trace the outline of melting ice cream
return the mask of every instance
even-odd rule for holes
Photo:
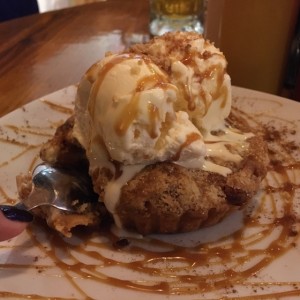
[[[219,157],[238,162],[242,157],[227,150],[227,144],[243,144],[248,136],[225,127],[225,120],[229,115],[231,107],[231,85],[230,78],[226,71],[227,62],[222,52],[202,37],[193,33],[170,33],[162,37],[158,37],[146,44],[135,46],[129,50],[119,54],[109,54],[89,69],[79,85],[75,112],[76,116],[75,131],[76,136],[86,151],[90,164],[90,174],[97,168],[108,170],[113,174],[105,189],[104,201],[109,211],[113,214],[122,186],[146,165],[167,161],[189,168],[198,168],[224,175],[231,173],[230,169],[207,160],[207,157]]]

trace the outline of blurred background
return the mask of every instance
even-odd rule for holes
[[[300,0],[208,0],[205,27],[205,35],[209,40],[214,41],[215,45],[223,51],[228,62],[228,71],[234,85],[299,99],[299,88],[300,80],[299,75],[300,53],[300,25],[299,18]]]
[[[204,30],[204,35],[223,51],[228,61],[228,72],[232,79],[232,84],[239,86],[279,95],[300,101],[300,17],[299,13],[300,7],[300,0],[203,0]],[[46,13],[50,11],[97,2],[104,2],[110,0],[0,0],[0,22],[36,13]],[[137,1],[135,0],[123,0],[127,1]],[[149,0],[138,0],[148,2]],[[173,2],[178,0],[168,0]]]

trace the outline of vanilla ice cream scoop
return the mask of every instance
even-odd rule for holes
[[[179,163],[197,160],[199,167],[203,162],[205,154],[205,147],[202,135],[189,118],[186,112],[174,110],[179,96],[179,89],[170,82],[168,74],[159,68],[147,56],[128,53],[123,53],[116,55],[110,55],[90,69],[81,83],[81,87],[87,84],[88,90],[87,95],[79,96],[77,114],[86,116],[85,124],[90,124],[84,131],[89,140],[83,143],[91,156],[96,157],[91,153],[99,152],[99,143],[104,145],[109,159],[119,162],[125,165],[140,164],[149,164],[168,160],[172,160]],[[103,149],[101,152],[103,157]]]
[[[243,142],[248,136],[229,131],[225,124],[231,108],[231,87],[230,78],[226,71],[227,62],[222,52],[196,33],[176,32],[152,39],[148,43],[136,45],[120,54],[109,54],[87,71],[79,86],[76,103],[75,135],[86,150],[91,167],[108,168],[114,175],[116,162],[125,166],[139,165],[140,167],[158,162],[168,161],[191,168],[200,168],[225,175],[231,172],[228,168],[216,166],[210,161],[205,161],[206,156],[225,158],[234,161],[241,159],[239,155],[233,156],[225,144]],[[214,136],[212,132],[223,132],[222,136]],[[216,152],[216,148],[223,150]]]
[[[132,48],[134,52],[147,54],[153,61],[169,74],[171,83],[178,87],[179,93],[174,109],[185,111],[189,114],[190,119],[204,134],[214,130],[218,130],[224,127],[224,121],[229,115],[231,108],[231,82],[230,77],[226,72],[227,62],[222,52],[207,40],[195,33],[177,32],[154,38],[147,44],[135,46]]]
[[[229,115],[231,106],[231,93],[230,78],[226,72],[226,61],[222,53],[216,48],[197,34],[189,33],[171,33],[162,37],[158,37],[146,44],[134,46],[130,51],[119,54],[111,54],[90,68],[80,84],[76,106],[79,131],[81,135],[80,139],[87,150],[91,161],[99,161],[99,153],[103,156],[126,165],[139,164],[148,164],[164,161],[173,161],[177,163],[198,168],[202,166],[206,153],[206,149],[203,138],[213,130],[219,130],[223,128],[225,118]]]

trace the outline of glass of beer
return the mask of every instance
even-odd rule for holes
[[[161,35],[167,32],[172,31],[194,31],[202,34],[204,30],[203,24],[204,12],[204,0],[150,0],[150,33],[155,36],[156,35]]]

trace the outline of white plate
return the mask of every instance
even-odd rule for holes
[[[249,299],[268,299],[273,298],[298,299],[300,295],[300,244],[297,233],[300,210],[300,196],[299,187],[300,179],[299,144],[300,138],[299,103],[270,95],[240,88],[233,88],[235,106],[240,109],[240,113],[256,126],[261,122],[268,125],[274,141],[271,146],[278,152],[278,165],[270,168],[261,192],[245,210],[234,213],[218,225],[188,234],[150,237],[140,239],[133,237],[129,239],[131,245],[121,248],[114,247],[110,239],[113,235],[106,231],[98,233],[79,233],[69,240],[63,239],[57,234],[39,224],[34,224],[21,236],[0,244],[0,297],[12,299],[126,299],[135,300],[144,298],[149,299],[219,299],[223,297]],[[72,86],[33,102],[3,117],[0,121],[0,192],[1,202],[12,203],[17,199],[15,179],[16,175],[31,170],[38,160],[37,156],[41,144],[52,135],[57,125],[62,123],[69,115],[72,110],[76,87]],[[273,126],[284,132],[279,136]]]

